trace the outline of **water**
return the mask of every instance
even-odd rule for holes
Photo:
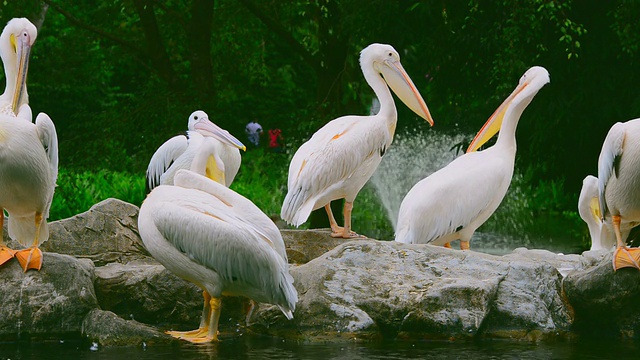
[[[246,337],[226,340],[219,343],[196,345],[184,343],[168,345],[153,345],[133,347],[115,347],[90,350],[89,344],[71,342],[26,345],[0,344],[0,360],[10,359],[15,360],[42,359],[54,360],[63,359],[79,359],[96,360],[134,358],[138,360],[211,359],[379,359],[573,359],[636,359],[639,348],[638,343],[601,339],[586,341],[559,341],[532,343],[528,342],[492,341],[458,342],[454,341],[396,342],[383,341],[374,343],[301,343],[261,337]]]

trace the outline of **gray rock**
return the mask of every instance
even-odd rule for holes
[[[91,261],[74,258],[70,256],[44,252],[44,264],[41,271],[29,270],[26,274],[15,259],[7,263],[0,269],[3,280],[0,285],[0,297],[2,304],[0,308],[0,337],[5,341],[16,340],[25,338],[42,339],[59,339],[76,335],[80,333],[82,321],[88,312],[98,307],[93,285],[94,267]]]
[[[190,325],[196,327],[199,323],[203,301],[202,292],[196,285],[185,281],[172,274],[161,265],[153,260],[144,262],[140,261],[132,262],[127,264],[113,263],[96,268],[96,276],[95,287],[98,300],[102,309],[110,310],[126,319],[133,319],[148,324],[171,326]]]
[[[576,324],[575,328],[578,333],[591,335],[622,338],[640,338],[640,312],[637,306],[638,298],[640,298],[640,271],[632,268],[621,268],[614,273],[612,263],[612,252],[605,252],[602,261],[595,266],[573,272],[564,279],[563,285],[565,293],[575,312]]]
[[[309,263],[291,269],[300,298],[292,321],[288,321],[272,306],[264,306],[256,316],[255,327],[265,332],[280,336],[324,339],[328,337],[388,338],[468,338],[476,336],[524,338],[535,336],[549,336],[569,330],[572,321],[570,309],[561,296],[561,276],[554,266],[539,260],[531,261],[524,255],[502,257],[425,245],[409,245],[373,240],[347,242]]]
[[[85,318],[82,324],[82,335],[92,342],[94,342],[102,346],[133,346],[159,344],[172,342],[178,340],[161,332],[154,328],[132,320],[125,320],[111,312],[98,309],[93,309]]]
[[[281,229],[281,233],[286,247],[289,263],[296,264],[304,264],[318,257],[339,245],[353,240],[338,238],[334,238],[330,236],[332,230],[328,229],[298,230],[291,230]]]
[[[119,262],[124,263],[149,256],[139,237],[137,229],[137,219],[138,207],[117,199],[110,198],[94,205],[90,210],[67,219],[56,221],[50,224],[50,238],[40,246],[43,251],[55,252],[90,259],[98,266],[113,262]],[[10,241],[9,245],[15,248],[20,248],[19,244]]]

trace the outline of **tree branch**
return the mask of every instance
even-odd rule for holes
[[[319,58],[311,53],[302,45],[282,26],[276,21],[275,21],[262,11],[250,0],[239,0],[246,8],[260,20],[289,46],[291,47],[293,51],[300,55],[307,64],[315,69],[320,66],[320,62]]]
[[[87,30],[96,34],[111,41],[128,50],[136,54],[141,54],[142,50],[138,48],[131,43],[125,41],[120,37],[106,32],[101,29],[88,24],[75,17],[57,4],[50,0],[43,0],[43,2],[61,14],[72,24],[80,28]]]

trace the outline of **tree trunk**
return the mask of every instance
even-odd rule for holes
[[[213,31],[214,6],[215,2],[211,0],[194,0],[191,10],[191,19],[187,31],[189,43],[191,66],[191,77],[196,96],[200,101],[211,102],[215,101],[215,90],[213,82],[212,48],[211,43],[211,38]]]

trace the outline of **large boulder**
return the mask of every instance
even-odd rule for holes
[[[98,309],[93,309],[85,318],[82,324],[82,335],[90,341],[103,346],[134,346],[152,344],[168,343],[176,340],[176,339],[157,330],[157,329],[133,320],[126,320],[111,312]]]
[[[585,257],[603,259],[593,266],[575,271],[568,274],[564,281],[564,287],[567,297],[575,312],[576,319],[575,330],[580,333],[619,338],[640,338],[640,312],[637,305],[640,294],[640,271],[633,268],[623,268],[614,272],[612,264],[612,252],[589,252],[585,253]]]
[[[334,337],[353,338],[469,338],[479,336],[517,338],[535,338],[568,332],[572,323],[571,309],[563,298],[561,285],[562,277],[555,266],[538,258],[531,259],[524,253],[501,257],[466,251],[461,251],[426,245],[410,245],[372,240],[359,240],[345,243],[309,263],[291,269],[300,298],[292,321],[287,321],[275,307],[263,307],[256,316],[255,325],[260,331],[283,337],[312,338],[324,339]],[[580,264],[577,259],[573,264],[579,268]]]
[[[81,325],[84,318],[91,310],[96,309],[98,305],[93,285],[94,267],[91,261],[54,253],[44,253],[44,266],[40,272],[31,270],[25,273],[16,260],[11,260],[2,267],[2,282],[0,282],[0,337],[5,341],[24,339],[61,339],[78,336],[81,330]]]
[[[339,245],[352,240],[347,239],[331,237],[331,229],[325,229],[299,230],[285,229],[281,229],[281,233],[285,244],[289,263],[294,264],[304,264],[318,257]]]

